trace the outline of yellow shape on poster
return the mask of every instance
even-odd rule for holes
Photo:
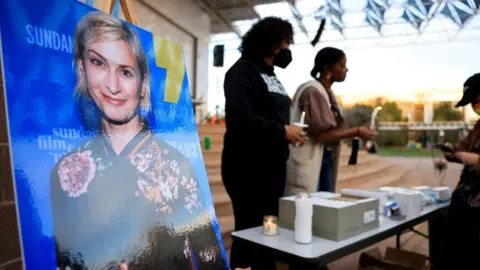
[[[156,62],[157,67],[166,68],[166,73],[165,92],[164,101],[177,104],[180,94],[185,74],[185,70],[184,63],[182,47],[180,45],[158,36],[153,37]]]

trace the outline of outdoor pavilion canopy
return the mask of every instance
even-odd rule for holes
[[[455,39],[462,33],[462,38],[480,38],[480,21],[477,15],[480,8],[480,0],[196,0],[212,17],[211,33],[216,36],[215,43],[237,39],[243,35],[258,19],[270,16],[275,16],[287,19],[291,22],[295,30],[295,43],[305,44],[310,42],[315,35],[322,19],[327,21],[325,30],[321,38],[322,42],[349,41],[354,41],[358,43],[364,40],[382,38],[388,38],[388,42],[394,43],[395,38],[407,39],[411,43],[421,42],[423,38],[433,42],[441,40],[450,41]]]

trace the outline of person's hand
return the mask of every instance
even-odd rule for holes
[[[452,152],[446,152],[442,150],[444,156],[448,158],[455,158],[455,154],[454,147],[452,144],[447,142],[447,143],[444,144],[444,146],[450,149],[452,149]]]
[[[358,133],[359,137],[363,140],[369,140],[371,141],[375,139],[376,132],[366,127],[362,127],[358,128]]]
[[[291,125],[285,125],[286,139],[291,142],[295,145],[300,145],[304,143],[308,138],[305,134],[302,128],[300,127],[295,126]]]
[[[479,155],[475,153],[467,152],[463,152],[463,151],[461,152],[457,152],[454,154],[456,158],[466,165],[476,165],[479,161]]]

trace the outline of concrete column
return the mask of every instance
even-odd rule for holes
[[[433,121],[433,102],[429,101],[424,103],[424,122],[428,124],[432,123]]]

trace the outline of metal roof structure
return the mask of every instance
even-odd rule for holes
[[[327,24],[325,30],[321,37],[321,42],[339,42],[354,43],[361,46],[362,41],[382,40],[383,46],[427,42],[446,42],[454,40],[480,39],[480,20],[478,15],[480,8],[480,0],[197,0],[200,6],[209,12],[212,17],[212,43],[226,43],[233,40],[238,40],[251,26],[256,20],[269,16],[275,16],[287,19],[291,22],[295,30],[295,43],[300,44],[310,43],[318,29],[321,19],[327,19]]]

